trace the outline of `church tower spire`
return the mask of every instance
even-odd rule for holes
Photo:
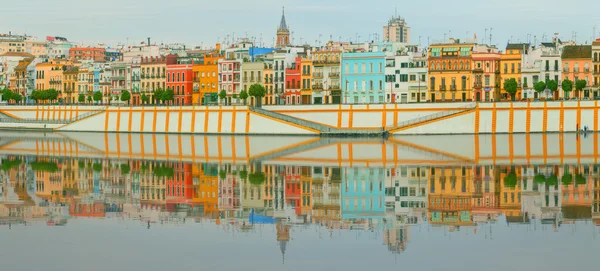
[[[282,10],[282,15],[281,20],[279,26],[277,30],[277,38],[276,47],[279,48],[286,47],[290,45],[289,39],[290,33],[285,17],[285,11],[283,7]]]

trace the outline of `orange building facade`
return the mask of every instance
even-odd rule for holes
[[[69,56],[71,60],[92,60],[97,62],[101,62],[105,61],[105,52],[106,52],[104,48],[82,47],[74,47],[70,49],[69,50]]]
[[[571,45],[569,46],[565,46],[561,56],[563,69],[562,78],[563,81],[567,79],[573,81],[573,89],[569,96],[580,98],[586,97],[590,97],[587,87],[582,94],[574,88],[577,80],[586,80],[588,88],[593,83],[592,78],[592,45]]]

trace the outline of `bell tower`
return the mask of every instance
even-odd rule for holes
[[[282,13],[281,21],[277,30],[277,38],[276,47],[279,48],[285,47],[290,45],[290,41],[289,40],[290,36],[290,32],[285,18],[285,12],[283,8]]]

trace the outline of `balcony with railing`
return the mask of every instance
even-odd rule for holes
[[[314,72],[313,74],[313,78],[323,78],[323,73],[321,72]]]
[[[111,78],[113,80],[125,80],[126,76],[125,78],[125,74],[115,74],[117,75],[112,75]]]
[[[338,85],[331,85],[329,88],[329,90],[341,90],[340,86]]]
[[[569,68],[565,67],[564,69],[563,67],[563,72],[567,73],[571,72],[569,70]]]
[[[576,73],[579,72],[579,68],[574,68],[574,72]]]
[[[133,81],[140,81],[140,76],[138,75],[133,75],[131,79]]]
[[[323,84],[313,84],[312,87],[313,90],[323,90]]]
[[[588,68],[584,68],[584,72],[588,73],[589,71],[590,73],[590,69]]]
[[[456,86],[457,85],[451,85],[450,87],[450,91],[451,90],[455,91],[457,89]]]
[[[446,90],[446,86],[444,85],[440,85],[439,88],[440,91],[445,91]]]
[[[474,88],[477,89],[481,89],[483,86],[482,82],[475,82],[474,84]]]
[[[339,78],[340,74],[339,72],[330,72],[329,75],[329,77],[334,78]]]

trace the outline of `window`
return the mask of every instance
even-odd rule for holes
[[[373,80],[370,80],[369,83],[369,89],[367,89],[371,91],[374,90]]]
[[[408,68],[409,64],[406,62],[402,62],[400,66],[402,68]]]
[[[185,81],[185,73],[182,72],[181,74],[182,76],[182,81]]]
[[[485,77],[485,85],[488,86],[489,86],[490,82],[490,77],[491,76],[487,75]]]
[[[382,73],[383,71],[383,63],[379,63],[379,68],[378,73]]]
[[[511,73],[515,73],[515,64],[513,63],[511,63]]]
[[[369,68],[369,70],[370,68],[369,73],[374,73],[373,67],[373,63],[370,63]]]
[[[461,81],[463,82],[461,82],[462,86],[462,90],[466,90],[466,84],[467,86],[466,81],[466,77],[463,77]]]
[[[400,77],[400,82],[408,82],[408,75],[406,74],[400,74],[399,79]]]
[[[412,74],[411,74],[409,78],[410,78],[410,81],[416,81],[416,75]]]

